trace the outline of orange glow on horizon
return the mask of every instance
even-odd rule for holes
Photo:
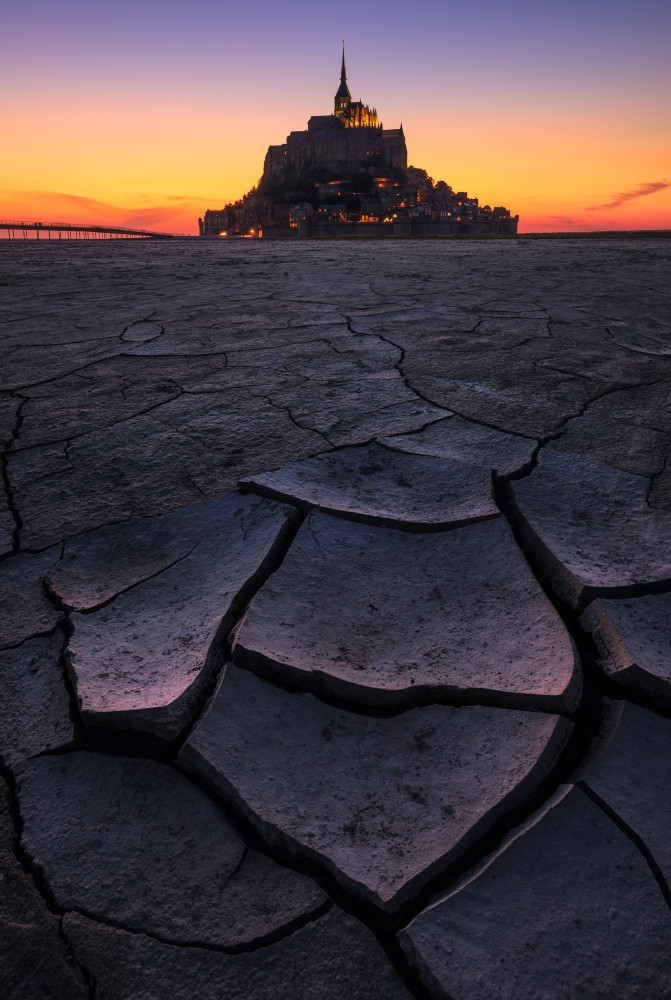
[[[290,130],[306,128],[308,114],[324,111],[319,103],[307,111],[304,105],[281,106],[253,95],[246,106],[206,103],[195,109],[188,100],[167,107],[147,98],[125,105],[79,97],[66,106],[59,98],[22,96],[4,116],[3,129],[12,138],[5,153],[0,218],[98,223],[197,234],[199,216],[239,198],[259,181],[268,144],[282,143]],[[423,109],[419,112],[385,110],[385,119],[395,128],[403,120],[410,164],[424,167],[431,176],[479,198],[480,204],[503,205],[520,216],[519,232],[671,229],[671,138],[663,123],[643,114],[631,119],[625,136],[618,114],[554,110],[552,115],[533,107],[504,114],[482,107],[463,111]],[[631,195],[645,185],[660,185],[651,193],[626,198],[617,205],[618,196]],[[35,156],[35,133],[38,128],[40,154]]]

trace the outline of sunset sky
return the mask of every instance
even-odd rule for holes
[[[671,3],[667,0],[512,0],[508,3],[480,0],[458,6],[435,0],[413,5],[394,0],[324,4],[166,0],[161,4],[140,0],[22,0],[3,15],[0,199],[0,218],[113,223],[178,232],[197,232],[198,215],[239,197],[259,180],[267,145],[284,141],[289,131],[304,129],[310,115],[330,113],[339,80],[341,39],[346,38],[348,82],[353,97],[375,106],[385,127],[404,126],[410,163],[491,205],[504,205],[520,215],[520,232],[608,229],[671,228]]]

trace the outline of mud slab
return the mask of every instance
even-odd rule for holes
[[[241,481],[242,490],[252,489],[265,496],[291,503],[305,510],[315,507],[323,512],[355,520],[416,531],[439,530],[497,516],[499,512],[492,496],[489,470],[433,456],[403,453],[373,444],[362,448],[348,448],[325,454]]]
[[[326,997],[360,1000],[408,1000],[411,996],[372,934],[353,918],[335,910],[285,939],[247,954],[229,955],[203,949],[174,947],[142,935],[133,935],[98,924],[77,914],[68,914],[64,920],[64,931],[78,962],[95,975],[99,1000],[132,1000],[147,993],[176,1000],[191,1000],[194,996],[232,1000],[320,1000]]]
[[[479,707],[454,708],[438,706],[414,709],[388,719],[369,717],[333,708],[308,694],[288,693],[230,665],[216,698],[178,756],[184,769],[237,807],[270,844],[325,866],[341,885],[357,897],[391,912],[457,858],[504,813],[526,801],[552,769],[571,732],[571,723],[556,715]]]
[[[289,526],[294,512],[279,504],[255,498],[234,496],[210,504],[192,544],[183,539],[180,553],[143,580],[148,571],[144,546],[137,544],[135,527],[130,528],[127,546],[138,555],[128,576],[141,580],[91,614],[73,614],[69,619],[74,632],[65,654],[75,686],[82,720],[91,726],[145,731],[166,740],[175,738],[194,719],[204,690],[221,664],[221,645],[255,579],[274,563],[274,551]],[[85,561],[81,597],[69,597],[80,604],[98,596],[102,585],[89,582]],[[158,562],[151,531],[143,541]],[[116,536],[116,544],[124,544],[123,536]]]
[[[402,942],[431,996],[467,996],[473,1000],[529,1000],[547,995],[548,988],[558,1000],[571,1000],[580,995],[594,997],[664,995],[664,971],[671,957],[671,913],[647,864],[630,839],[581,791],[573,787],[550,804],[535,821],[458,889],[419,915],[401,935]],[[635,906],[636,920],[630,918]]]
[[[671,593],[618,600],[596,600],[590,605],[581,618],[582,625],[591,633],[599,651],[599,662],[609,677],[618,683],[639,690],[665,709],[671,708]]]
[[[528,545],[534,550],[559,596],[579,609],[595,597],[615,597],[643,593],[645,588],[671,582],[671,512],[652,509],[647,502],[650,479],[620,471],[588,458],[560,453],[547,448],[543,450],[538,467],[527,480],[511,484]]]
[[[439,534],[421,535],[351,523],[313,512],[301,528],[281,566],[256,595],[237,630],[233,648],[233,662],[264,674],[358,704],[405,707],[442,698],[512,707],[532,707],[571,712],[578,706],[582,683],[576,654],[562,621],[534,579],[505,521],[498,519]]]
[[[18,798],[23,823],[22,846],[32,863],[41,873],[61,910],[76,909],[104,921],[181,945],[214,946],[228,950],[265,942],[323,911],[328,899],[312,881],[248,850],[223,812],[176,770],[152,761],[79,752],[32,761],[17,768]]]

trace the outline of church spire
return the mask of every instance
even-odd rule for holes
[[[351,102],[351,95],[347,86],[346,79],[345,54],[344,51],[344,39],[343,41],[343,47],[340,85],[335,97],[335,105],[334,112],[336,116],[341,115],[349,110]]]

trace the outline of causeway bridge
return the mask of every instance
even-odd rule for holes
[[[8,239],[32,239],[36,238],[55,239],[100,239],[133,238],[169,239],[183,236],[184,234],[167,233],[139,229],[91,224],[55,222],[0,220],[0,240],[6,232]]]

